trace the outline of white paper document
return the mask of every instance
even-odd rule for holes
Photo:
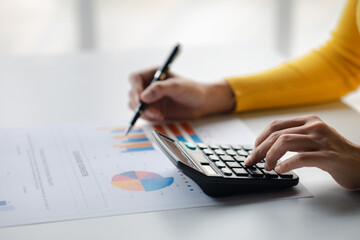
[[[124,131],[129,121],[120,121],[95,123],[8,129],[0,130],[0,227],[27,224],[142,212],[214,205],[220,205],[230,199],[214,199],[205,195],[193,181],[179,171],[154,144],[151,135],[153,128],[164,132],[169,136],[182,141],[203,142],[207,143],[252,144],[255,138],[240,119],[229,117],[218,117],[188,122],[173,122],[157,124],[144,123],[134,127],[128,136],[124,138]],[[243,203],[247,201],[268,199],[308,197],[312,195],[301,184],[286,191],[230,198],[232,202]]]

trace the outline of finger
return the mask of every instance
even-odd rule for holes
[[[145,88],[150,84],[156,71],[157,71],[157,67],[153,67],[153,68],[131,74],[129,79],[132,87],[136,92],[141,93],[143,90]]]
[[[130,109],[135,110],[135,109],[138,105],[140,101],[139,102],[139,97],[134,94],[132,90],[130,91],[129,92],[129,102],[128,102]]]
[[[175,99],[181,94],[183,89],[181,84],[180,84],[174,79],[170,79],[166,81],[164,81],[156,82],[152,84],[142,92],[140,96],[141,100],[147,103],[151,103],[157,101],[162,98],[166,96]]]
[[[275,168],[278,161],[285,153],[289,151],[296,152],[303,152],[314,151],[318,149],[318,143],[309,136],[300,134],[282,134],[277,140],[271,147],[268,151],[266,155],[266,165],[265,169],[269,171]]]
[[[142,115],[141,114],[142,118],[143,118],[150,121],[163,121],[164,119],[164,114],[158,109],[150,107],[146,108]]]
[[[305,130],[302,125],[298,127],[296,127],[285,129],[278,131],[274,132],[265,140],[257,147],[254,148],[253,151],[250,156],[246,159],[245,164],[249,166],[253,165],[260,161],[266,157],[267,153],[272,146],[278,139],[281,135],[288,134],[303,134]]]
[[[311,116],[302,116],[304,117],[287,118],[289,119],[276,120],[269,124],[264,130],[258,137],[255,143],[255,147],[259,146],[259,145],[273,133],[284,129],[302,126],[303,125],[308,121]]]
[[[319,152],[311,152],[299,153],[280,163],[275,167],[275,171],[279,173],[282,173],[290,171],[294,169],[300,168],[303,167],[317,167],[321,169],[326,171],[326,170],[330,164],[330,159],[327,155],[326,153],[318,151]]]

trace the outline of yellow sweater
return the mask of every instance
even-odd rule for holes
[[[338,99],[349,92],[356,89],[360,84],[360,0],[349,0],[337,28],[332,35],[332,39],[322,47],[297,60],[284,64],[274,69],[254,75],[238,77],[234,77],[226,79],[230,85],[235,95],[236,101],[236,107],[235,111],[241,111],[295,105],[315,103]]]

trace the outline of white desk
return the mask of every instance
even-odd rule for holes
[[[6,228],[0,229],[0,240],[15,239],[117,239],[226,239],[360,239],[360,192],[347,191],[336,185],[329,175],[316,169],[309,168],[297,170],[302,182],[313,194],[313,199],[280,200],[261,202],[242,202],[233,205],[197,208],[119,216]],[[118,119],[126,115],[131,116],[127,106],[128,74],[134,70],[160,63],[167,54],[167,50],[153,50],[107,54],[55,57],[50,58],[42,57],[23,59],[0,60],[0,126],[5,127]],[[229,74],[251,72],[278,64],[284,59],[274,52],[264,49],[219,49],[186,49],[174,66],[174,70],[196,79],[217,79]],[[317,114],[351,140],[360,145],[360,116],[341,102],[334,102],[328,104],[298,108],[256,112],[239,114],[255,133],[259,133],[271,120],[281,117],[313,113]]]

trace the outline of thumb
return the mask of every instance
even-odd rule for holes
[[[180,94],[182,87],[178,82],[177,80],[173,79],[174,80],[169,79],[165,81],[159,81],[154,83],[149,86],[142,92],[140,96],[141,100],[145,102],[146,103],[151,103],[157,101],[162,98],[166,96],[172,98],[176,98]]]

